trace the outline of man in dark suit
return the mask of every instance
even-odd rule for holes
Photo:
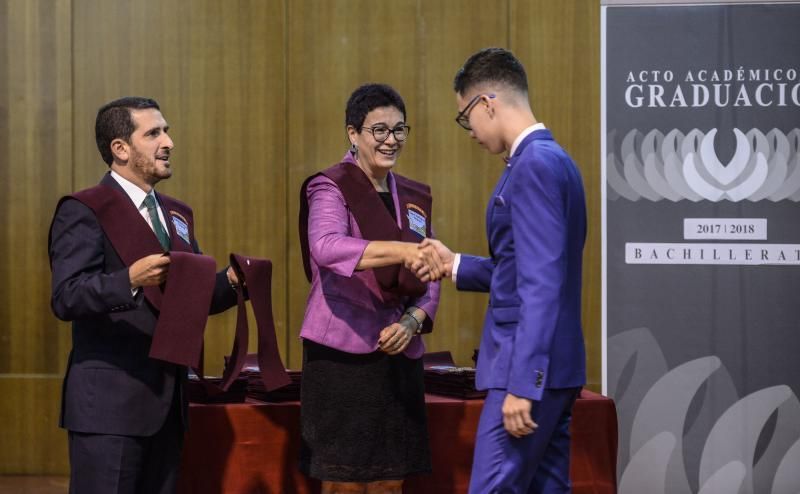
[[[582,179],[574,162],[554,140],[549,130],[536,121],[529,105],[527,79],[523,66],[509,51],[490,47],[471,56],[457,73],[454,83],[459,111],[456,121],[492,154],[508,153],[510,157],[489,202],[486,219],[490,257],[457,255],[436,240],[426,240],[422,246],[434,245],[459,290],[490,292],[490,301],[484,324],[477,365],[477,387],[489,390],[478,428],[470,489],[470,493],[569,493],[569,424],[572,406],[585,380],[585,352],[580,318],[582,253],[586,234],[586,211]]]
[[[61,426],[68,430],[71,471],[70,493],[174,493],[187,415],[187,399],[182,387],[187,377],[186,367],[148,357],[159,314],[161,294],[158,286],[165,282],[171,262],[165,251],[200,253],[194,235],[192,211],[186,204],[154,191],[156,183],[171,176],[170,154],[174,146],[167,132],[169,128],[155,100],[129,96],[109,103],[98,110],[95,133],[99,152],[110,169],[99,185],[61,199],[51,225],[49,248],[52,273],[52,308],[57,318],[72,322],[72,348],[63,387]],[[236,304],[236,276],[229,268],[216,274],[209,313],[217,313]]]

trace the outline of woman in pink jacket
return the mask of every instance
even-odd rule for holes
[[[301,195],[300,233],[305,266],[311,287],[300,335],[304,344],[301,423],[302,429],[301,471],[322,481],[323,493],[343,492],[400,493],[405,476],[431,471],[424,398],[422,355],[424,350],[421,334],[430,331],[440,295],[438,279],[443,271],[436,253],[419,249],[417,243],[431,235],[431,200],[429,187],[391,172],[410,132],[402,98],[391,86],[369,83],[356,89],[346,103],[346,128],[351,147],[341,162],[305,180]]]

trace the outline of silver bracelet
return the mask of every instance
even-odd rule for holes
[[[416,324],[416,328],[414,332],[415,335],[421,334],[422,324],[422,322],[413,314],[414,313],[409,311],[404,314],[410,317],[414,320]]]

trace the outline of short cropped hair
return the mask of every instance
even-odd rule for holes
[[[509,51],[502,48],[491,47],[481,50],[469,57],[462,67],[457,72],[454,79],[454,89],[456,93],[463,95],[471,88],[484,83],[501,83],[521,92],[528,93],[527,75],[524,68],[520,61]]]
[[[113,154],[109,146],[114,139],[121,138],[130,144],[130,138],[135,129],[134,123],[131,116],[131,110],[137,110],[153,108],[160,111],[158,103],[152,99],[141,97],[123,97],[103,105],[97,112],[95,127],[95,137],[97,146],[104,162],[110,166],[113,162]]]
[[[368,113],[377,108],[386,107],[396,107],[403,115],[403,119],[406,120],[406,111],[404,102],[402,98],[396,90],[387,84],[367,83],[357,88],[350,96],[347,103],[345,115],[345,122],[346,126],[353,126],[359,134]]]

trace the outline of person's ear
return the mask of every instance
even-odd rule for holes
[[[130,145],[124,140],[120,138],[116,138],[111,142],[110,147],[112,153],[116,161],[124,163],[127,162],[130,156]]]
[[[350,143],[354,146],[356,143],[358,133],[353,125],[348,125],[346,129]]]

